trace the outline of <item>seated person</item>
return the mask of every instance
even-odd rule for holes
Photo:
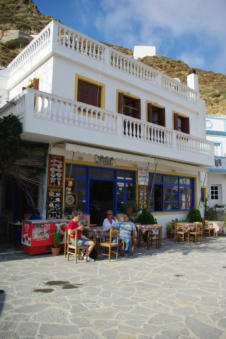
[[[84,227],[83,225],[79,226],[78,224],[82,216],[82,213],[79,211],[73,211],[72,214],[73,219],[72,220],[68,225],[68,233],[70,237],[70,239],[73,245],[75,244],[75,231],[78,230],[77,235],[77,242],[78,246],[88,246],[88,251],[89,255],[88,257],[88,261],[94,261],[91,257],[90,259],[90,254],[92,251],[95,245],[94,242],[88,239],[81,234],[81,233],[84,229]]]
[[[109,230],[114,226],[118,224],[118,222],[117,218],[113,216],[113,211],[111,210],[107,210],[106,215],[108,216],[104,219],[103,223],[103,227],[105,230]]]
[[[135,239],[136,242],[137,233],[136,228],[134,223],[130,221],[129,215],[125,213],[123,219],[124,217],[124,221],[119,223],[118,225],[114,226],[115,229],[119,228],[119,241],[122,241],[122,239],[125,243],[125,254],[128,254],[130,248],[132,244],[132,240],[131,235],[132,235],[132,231],[134,231]]]

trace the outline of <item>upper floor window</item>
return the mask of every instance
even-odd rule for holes
[[[176,113],[174,113],[174,130],[176,130],[185,133],[189,134],[190,132],[190,128],[189,117],[185,117],[180,115]]]
[[[101,107],[101,93],[102,87],[88,82],[80,79],[78,79],[78,85],[77,100],[84,103],[98,107]]]
[[[212,185],[211,188],[211,200],[218,200],[219,198],[219,186],[217,185]]]
[[[147,117],[148,122],[156,124],[163,126],[165,126],[165,108],[161,107],[159,107],[151,103],[148,103],[147,106]]]
[[[141,115],[140,103],[140,99],[131,97],[123,94],[124,93],[118,93],[118,113],[121,113],[134,118],[140,119]]]
[[[221,156],[221,143],[214,143],[214,152],[215,156]]]

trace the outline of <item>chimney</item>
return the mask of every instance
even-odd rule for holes
[[[187,77],[187,86],[194,90],[198,92],[199,91],[198,76],[195,69],[191,69]]]

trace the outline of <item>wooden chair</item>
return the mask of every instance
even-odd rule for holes
[[[194,225],[195,223],[195,227],[194,231],[190,231],[189,233],[189,237],[193,237],[194,238],[194,242],[197,242],[198,241],[198,237],[200,237],[200,242],[202,242],[203,230],[203,224],[200,222],[195,222]]]
[[[158,228],[157,227],[157,232],[153,233],[153,232],[152,230],[150,234],[151,240],[151,244],[152,246],[152,242],[155,241],[156,243],[156,248],[160,248],[161,246],[161,226],[160,224],[156,224],[152,226],[157,226]]]
[[[81,253],[85,253],[84,254],[87,262],[88,260],[88,246],[78,246],[77,241],[78,240],[77,235],[77,230],[75,233],[75,243],[73,246],[70,240],[70,237],[68,233],[67,240],[67,244],[66,248],[67,254],[67,259],[69,260],[70,255],[73,255],[75,259],[77,265],[77,262],[78,258],[81,258]]]
[[[214,235],[214,231],[212,223],[210,221],[204,220],[203,231],[204,235],[208,236],[209,237],[212,235]]]
[[[111,260],[111,254],[115,254],[116,258],[116,260],[118,259],[118,255],[119,239],[119,231],[117,230],[110,230],[109,235],[109,240],[104,242],[100,242],[99,247],[100,245],[100,249],[104,248],[104,252],[102,252],[102,255],[107,256],[109,261]],[[114,242],[112,241],[116,239],[116,241]],[[108,252],[105,251],[108,249]]]
[[[130,249],[133,256],[134,255],[135,245],[135,234],[134,230],[132,230],[131,235],[131,245]],[[124,240],[121,240],[121,252],[122,256],[124,256],[125,250],[125,244]]]
[[[64,255],[66,259],[67,255],[67,251],[68,247],[67,249],[68,243],[68,229],[69,228],[65,227],[64,238]]]
[[[181,239],[184,243],[185,238],[185,234],[186,234],[184,227],[184,224],[182,223],[176,223],[175,226],[175,240],[179,241]]]

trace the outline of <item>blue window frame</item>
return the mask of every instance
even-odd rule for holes
[[[149,173],[149,187],[148,202],[149,210],[154,212],[157,211],[187,211],[194,207],[194,179],[189,177],[182,177],[170,175],[165,175],[159,174]]]
[[[89,214],[90,208],[89,204],[90,184],[90,180],[113,181],[113,210],[114,214],[120,213],[124,211],[124,206],[128,201],[135,200],[136,194],[136,173],[135,171],[98,167],[94,167],[82,165],[77,165],[68,163],[66,166],[66,177],[75,177],[75,191],[78,195],[78,208],[82,210],[85,214]]]

